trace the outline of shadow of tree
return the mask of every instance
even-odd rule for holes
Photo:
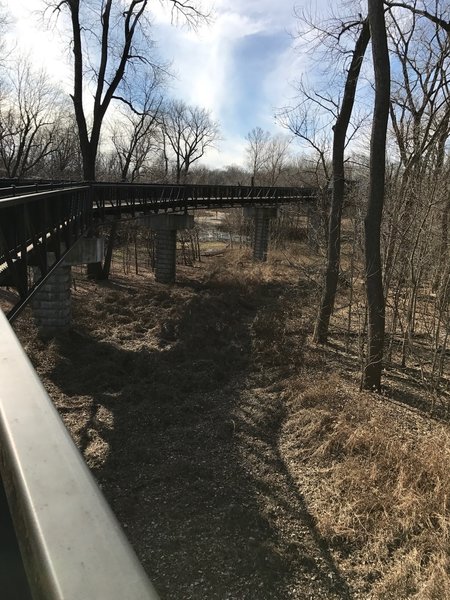
[[[447,394],[437,394],[426,388],[421,379],[420,369],[416,367],[402,367],[399,361],[391,361],[385,365],[383,377],[382,396],[388,402],[398,403],[404,407],[435,421],[448,423],[450,419],[449,399]],[[354,353],[345,351],[344,343],[340,340],[334,339],[325,346],[316,347],[314,351],[323,362],[333,362],[341,374],[349,381],[356,382],[355,366],[361,359]]]

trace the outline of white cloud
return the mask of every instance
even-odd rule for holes
[[[296,42],[292,41],[288,48],[278,56],[275,66],[272,70],[268,72],[265,78],[263,86],[264,92],[268,103],[274,111],[288,105],[292,104],[295,100],[297,93],[295,89],[295,82],[300,80],[303,74],[307,71],[309,64],[307,57],[298,53]]]
[[[223,104],[229,102],[229,95],[227,91],[227,85],[232,74],[230,70],[234,67],[231,58],[236,42],[246,36],[253,35],[264,30],[262,23],[235,12],[225,11],[219,14],[212,24],[203,27],[197,32],[184,29],[175,29],[164,24],[164,43],[159,42],[160,51],[168,57],[172,54],[174,61],[173,65],[177,79],[173,84],[174,92],[179,94],[187,101],[201,106],[211,111],[215,118],[221,118]]]
[[[171,25],[171,3],[166,0],[159,2],[153,0],[149,4],[150,14],[153,24],[153,34],[163,59],[172,60],[176,78],[171,84],[170,95],[210,110],[214,119],[223,122],[226,127],[222,134],[224,139],[220,144],[220,152],[211,150],[206,158],[210,164],[214,160],[221,164],[243,161],[246,131],[226,131],[228,122],[238,115],[240,98],[244,96],[254,104],[254,123],[248,123],[249,128],[259,125],[267,129],[276,131],[273,117],[274,109],[285,104],[293,93],[288,83],[297,77],[306,64],[295,51],[293,39],[289,40],[289,34],[296,26],[293,0],[215,0],[213,20],[208,24],[202,24],[196,31],[185,27]],[[11,27],[10,41],[16,38],[19,51],[31,55],[36,65],[45,68],[53,80],[57,82],[67,91],[71,90],[72,78],[67,43],[40,24],[35,11],[42,11],[43,0],[7,0],[6,5],[16,21]],[[271,59],[266,72],[262,69],[258,92],[245,88],[245,79],[237,77],[243,65],[236,62],[236,48],[241,47],[244,39],[255,35],[286,36],[286,43],[278,55]],[[239,82],[239,94],[233,93],[232,82]],[[203,6],[208,9],[213,4],[208,0],[203,0]],[[326,0],[316,0],[320,3]]]
[[[26,2],[22,0],[6,0],[5,5],[11,20],[5,38],[8,48],[12,48],[9,60],[11,61],[18,56],[29,56],[36,68],[45,70],[49,77],[53,81],[63,89],[67,91],[71,88],[71,72],[68,60],[68,48],[63,42],[51,29],[46,27],[45,21],[42,17],[44,8],[43,0],[30,0]]]
[[[164,44],[159,43],[163,54],[172,53],[177,79],[173,85],[173,95],[181,97],[188,102],[202,106],[210,110],[214,118],[225,123],[239,113],[238,99],[233,94],[233,82],[237,79],[236,75],[243,65],[237,64],[233,56],[237,46],[245,37],[260,34],[271,36],[285,36],[288,48],[272,61],[272,69],[263,75],[258,91],[240,89],[238,93],[251,95],[254,102],[254,123],[249,124],[250,128],[257,125],[273,131],[280,131],[274,120],[275,109],[286,104],[294,93],[290,83],[294,79],[298,79],[305,63],[296,52],[296,44],[290,35],[295,27],[294,4],[293,0],[244,0],[216,0],[213,23],[202,26],[196,33],[192,30],[169,28],[170,16],[161,5],[155,17],[155,23],[160,23],[164,28]],[[222,164],[229,159],[233,162],[243,162],[246,130],[237,136],[225,130],[222,135],[229,140],[220,142],[221,153],[208,152],[207,161],[219,160]]]
[[[244,166],[246,158],[246,142],[243,136],[229,136],[224,138],[213,148],[209,148],[203,160],[203,163],[212,168],[222,168],[228,165],[235,165]]]

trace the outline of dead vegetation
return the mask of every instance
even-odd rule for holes
[[[236,250],[204,260],[193,267],[181,266],[176,286],[156,285],[149,270],[142,267],[138,274],[113,272],[112,280],[98,285],[76,274],[74,294],[75,326],[71,333],[46,342],[39,339],[27,313],[17,323],[17,331],[71,433],[93,471],[163,599],[278,600],[312,598],[339,598],[439,600],[450,597],[449,550],[450,437],[447,423],[430,418],[427,404],[413,410],[404,401],[409,392],[398,377],[388,378],[388,397],[359,393],[352,356],[344,353],[345,333],[333,335],[334,346],[319,349],[309,342],[318,290],[304,246],[299,244],[272,252],[269,265],[254,265],[246,251]]]
[[[283,428],[282,451],[296,480],[301,484],[306,475],[310,478],[309,491],[310,506],[322,536],[328,540],[343,570],[351,581],[360,581],[362,597],[399,599],[404,598],[438,599],[450,597],[449,557],[449,521],[448,500],[450,489],[450,479],[447,466],[450,455],[450,440],[447,426],[437,425],[414,413],[410,414],[387,400],[359,393],[337,376],[333,375],[303,381],[288,392],[289,416]]]

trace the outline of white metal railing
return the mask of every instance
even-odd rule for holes
[[[157,600],[157,595],[101,492],[64,425],[6,318],[0,310],[0,473],[5,489],[30,589],[35,600]]]

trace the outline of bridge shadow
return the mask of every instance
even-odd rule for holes
[[[272,303],[269,314],[282,294],[280,284],[260,283],[249,290],[231,281],[210,280],[191,289],[182,283],[168,290],[153,283],[138,291],[130,284],[128,294],[108,282],[98,288],[98,305],[111,301],[102,314],[105,328],[121,321],[130,334],[129,339],[111,336],[107,342],[100,341],[85,315],[72,333],[56,340],[59,360],[47,377],[65,394],[59,409],[163,600],[199,599],[268,600],[315,597],[347,598],[351,596],[337,569],[325,542],[320,538],[306,504],[279,453],[279,437],[285,409],[275,389],[277,368],[255,342],[254,324],[258,303]],[[178,294],[178,309],[172,301],[172,294]],[[161,311],[153,316],[149,306]]]

